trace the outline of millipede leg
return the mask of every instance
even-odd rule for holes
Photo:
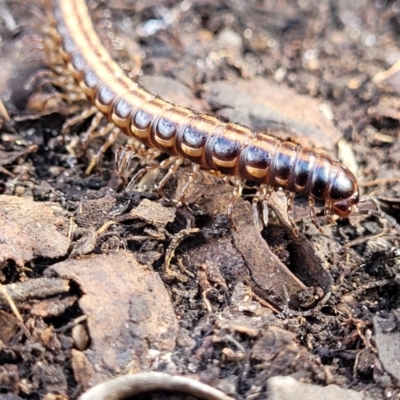
[[[100,148],[98,152],[93,156],[88,166],[85,171],[85,175],[90,175],[92,173],[93,167],[94,169],[101,159],[103,155],[107,150],[116,140],[120,132],[119,128],[112,124],[110,128],[111,132],[108,137],[107,139]],[[108,129],[105,134],[109,133]]]
[[[293,210],[293,206],[294,202],[295,194],[294,192],[287,192],[287,214],[289,222],[292,228],[293,232],[296,237],[298,236],[298,229],[294,221]]]
[[[121,175],[126,173],[126,172],[129,167],[132,160],[137,153],[137,149],[129,146],[119,146],[115,154],[115,159],[117,171]]]
[[[70,105],[79,101],[87,101],[87,96],[82,93],[71,85],[65,85],[61,87],[67,89],[68,93],[62,94],[64,93],[61,93],[61,97]],[[59,87],[61,86],[60,85],[56,85]]]
[[[263,212],[262,218],[263,216],[263,222],[264,226],[268,226],[268,201],[273,191],[273,189],[267,185],[263,184],[260,184],[254,197],[252,201],[252,207],[254,223],[257,229],[259,229],[259,219],[258,204],[261,200],[262,204]]]
[[[148,165],[138,171],[131,179],[127,187],[128,191],[132,189],[134,185],[142,176],[151,171],[157,169],[164,169],[171,165],[171,164],[176,162],[176,160],[180,157],[171,157],[165,160],[164,159],[161,163],[157,163],[150,165]],[[162,183],[165,184],[167,180],[166,180]]]
[[[115,126],[114,124],[110,123],[100,129],[100,131],[96,133],[94,130],[100,124],[101,118],[99,122],[99,112],[93,118],[89,128],[86,132],[85,137],[81,140],[83,148],[86,149],[87,144],[88,144],[90,139],[94,139],[96,137],[107,135]],[[85,175],[90,175],[95,167],[98,163],[102,155],[101,151],[102,147],[98,153],[91,157],[90,162],[85,171]]]
[[[154,164],[156,165],[149,165],[139,170],[131,179],[126,189],[128,191],[132,190],[132,189],[134,185],[142,176],[151,171],[155,169],[159,168],[159,164]]]
[[[169,169],[165,176],[161,179],[157,186],[157,193],[160,197],[161,196],[163,187],[167,182],[176,172],[184,160],[183,158],[179,157],[170,157],[176,160],[172,160],[172,164]],[[160,167],[160,168],[164,168],[161,166],[161,162]]]
[[[272,187],[268,186],[267,187],[265,193],[264,191],[263,201],[262,199],[263,216],[263,220],[264,226],[267,226],[269,221],[269,215],[268,202],[274,190]]]
[[[129,146],[119,146],[116,151],[115,154],[115,158],[116,168],[118,173],[121,177],[124,183],[127,184],[127,180],[125,175],[129,167],[132,160],[135,156],[137,153],[137,149],[133,147]]]
[[[71,77],[69,76],[62,75],[58,75],[59,72],[55,71],[53,71],[54,78],[55,82],[56,85],[60,87],[66,87],[66,86],[71,84]],[[68,96],[67,93],[66,96]]]
[[[98,124],[97,121],[93,122],[98,114],[96,114],[92,121],[92,123],[89,129],[85,134],[86,138],[82,140],[82,144],[85,149],[90,137],[90,140],[98,136],[102,136],[108,134],[116,126],[110,122],[105,126],[101,128],[100,132],[97,134],[93,133],[95,128]],[[85,175],[90,175],[100,160],[102,155],[105,151],[103,151],[103,146],[108,142],[105,142],[96,155],[92,156],[88,165],[85,171]]]
[[[97,128],[104,117],[102,113],[97,111],[91,121],[90,125],[86,132],[82,135],[81,142],[84,149],[86,148],[90,140],[96,137],[95,130]],[[108,124],[104,127],[107,132],[111,129],[112,125]]]
[[[116,151],[115,158],[116,166],[118,174],[120,175],[125,184],[127,184],[126,174],[132,161],[134,157],[140,158],[149,162],[154,160],[154,158],[158,157],[160,152],[156,149],[148,149],[142,144],[138,142],[134,141],[130,141],[128,145],[123,146],[119,146]],[[157,163],[156,165],[158,168],[159,166]]]
[[[66,120],[61,129],[61,133],[64,138],[69,131],[71,127],[80,122],[90,117],[98,112],[97,108],[93,106],[92,106],[81,113],[73,117]]]
[[[56,23],[52,14],[46,13],[45,19],[43,20],[44,24],[43,30],[45,34],[51,38],[54,47],[54,42],[57,42],[56,43],[60,42],[60,35],[55,27]]]
[[[120,133],[121,132],[119,128],[114,126],[113,124],[113,129],[112,129],[110,134],[108,135],[107,140],[103,143],[98,152],[96,156],[99,159],[108,149],[108,148],[114,144]]]
[[[327,220],[330,224],[335,225],[336,225],[336,221],[333,219],[333,215],[332,202],[331,202],[327,200],[325,202],[324,209],[324,213]]]
[[[315,208],[315,200],[310,194],[308,197],[308,203],[310,211],[310,217],[312,222],[318,230],[322,233],[322,230],[318,222],[316,215]]]
[[[49,82],[55,87],[61,90],[65,90],[66,93],[59,92],[60,97],[64,100],[70,105],[79,101],[87,101],[87,97],[76,84],[73,78],[69,75],[69,71],[65,68],[61,67],[57,67],[50,70]]]
[[[138,153],[139,157],[149,162],[152,161],[158,157],[162,154],[160,150],[152,148],[146,148],[143,144],[140,144],[139,148],[138,146]]]
[[[254,224],[257,230],[261,229],[260,228],[259,220],[258,203],[260,202],[261,198],[264,198],[265,194],[265,185],[261,184],[258,188],[256,193],[252,200],[252,212],[253,216]]]
[[[188,178],[188,180],[183,187],[180,192],[179,196],[179,200],[182,205],[186,204],[185,203],[185,195],[188,189],[195,179],[200,169],[200,165],[192,163],[192,171]]]
[[[233,193],[228,206],[227,215],[229,220],[230,220],[232,227],[234,227],[234,224],[232,218],[233,210],[234,206],[239,198],[241,197],[243,188],[243,182],[241,178],[235,178]]]

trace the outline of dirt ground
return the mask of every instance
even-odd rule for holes
[[[35,48],[35,34],[44,35],[49,17],[41,17],[41,4],[21,8],[22,2],[0,1],[1,49],[0,93],[11,120],[1,111],[0,149],[0,399],[74,399],[95,384],[118,376],[153,371],[194,378],[236,399],[307,399],[311,393],[319,398],[345,399],[400,399],[400,261],[399,234],[387,218],[356,213],[332,226],[319,214],[322,234],[310,223],[306,198],[296,198],[295,216],[301,232],[296,238],[286,223],[283,195],[277,192],[271,201],[270,224],[260,232],[254,227],[251,206],[254,185],[248,184],[234,211],[234,230],[225,215],[233,187],[204,172],[186,194],[188,207],[181,207],[176,200],[190,173],[189,165],[184,165],[166,185],[160,197],[152,189],[166,171],[146,174],[129,192],[115,169],[114,150],[127,139],[121,136],[88,174],[88,166],[104,140],[100,137],[83,144],[91,119],[77,123],[63,136],[60,127],[69,118],[88,107],[85,102],[67,103],[68,87],[54,87],[46,65],[52,45],[48,40],[44,50]],[[362,196],[400,223],[400,64],[400,2],[385,0],[249,0],[185,0],[181,2],[162,0],[120,0],[111,2],[90,1],[91,11],[97,32],[115,59],[144,87],[169,101],[262,131],[268,128],[283,139],[290,139],[340,158],[357,176]],[[159,393],[136,398],[195,398]],[[133,159],[131,173],[143,167],[143,161]]]

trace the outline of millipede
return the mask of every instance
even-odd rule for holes
[[[359,191],[356,179],[352,172],[341,163],[323,152],[278,138],[266,132],[256,132],[237,123],[224,122],[213,116],[199,113],[173,104],[145,90],[140,84],[126,76],[122,68],[112,59],[95,32],[85,0],[53,0],[53,9],[57,43],[61,49],[62,57],[69,72],[93,106],[85,115],[93,115],[95,109],[109,121],[109,130],[114,130],[114,137],[120,130],[137,144],[120,149],[116,155],[118,171],[124,171],[132,158],[137,156],[153,160],[162,151],[171,157],[161,162],[145,166],[133,177],[131,182],[153,168],[168,168],[168,172],[158,185],[159,190],[185,160],[191,160],[193,167],[191,175],[181,192],[180,199],[183,204],[185,192],[201,169],[224,177],[233,183],[233,193],[228,208],[228,215],[231,219],[234,204],[241,195],[245,180],[252,181],[259,185],[252,202],[254,221],[258,224],[258,204],[262,203],[264,224],[268,223],[268,200],[274,190],[281,189],[286,192],[288,218],[295,235],[298,231],[292,214],[295,194],[307,194],[311,220],[319,228],[315,208],[315,200],[324,201],[324,214],[329,222],[334,223],[333,215],[343,218],[347,217],[359,201]],[[112,139],[108,139],[106,146],[110,145]]]
[[[62,93],[54,87],[55,77],[49,65],[50,61],[44,45],[42,36],[37,33],[32,27],[22,25],[13,32],[13,36],[16,41],[16,54],[11,58],[16,72],[12,75],[8,82],[10,93],[9,103],[20,112],[34,112],[45,113],[58,112],[62,114],[67,114],[66,106]]]

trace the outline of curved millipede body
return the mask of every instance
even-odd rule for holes
[[[94,31],[86,5],[84,0],[54,0],[54,14],[63,56],[69,70],[87,97],[108,120],[116,125],[123,132],[151,149],[157,149],[170,155],[170,161],[164,165],[171,164],[169,175],[176,170],[183,159],[190,159],[196,166],[193,175],[201,168],[206,170],[217,171],[223,175],[235,177],[235,192],[227,213],[232,207],[235,199],[241,195],[242,179],[254,181],[261,184],[253,204],[257,216],[257,202],[262,201],[265,209],[272,190],[280,188],[288,193],[288,214],[294,230],[296,230],[291,213],[292,204],[295,193],[303,193],[308,195],[312,221],[316,223],[314,204],[315,199],[325,200],[325,213],[330,222],[334,214],[340,217],[346,217],[359,200],[358,186],[354,175],[339,162],[321,152],[286,141],[265,133],[257,133],[246,127],[238,124],[223,122],[215,117],[197,113],[189,109],[174,105],[148,92],[137,83],[127,77],[117,63],[113,61]]]
[[[38,27],[32,26],[21,25],[14,31],[13,36],[16,41],[15,46],[16,51],[12,58],[13,72],[8,82],[8,88],[10,91],[10,103],[20,112],[37,112],[41,113],[56,112],[63,114],[67,114],[67,106],[62,93],[56,89],[58,86],[53,72],[50,66],[51,62],[48,56],[42,35],[37,34]]]

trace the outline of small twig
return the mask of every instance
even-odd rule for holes
[[[232,335],[228,335],[224,336],[219,340],[234,344],[244,355],[247,353],[246,350],[243,345],[238,342]]]
[[[304,311],[294,311],[292,312],[293,316],[300,317],[307,317],[312,316],[318,313],[322,308],[328,301],[331,296],[332,292],[327,292],[324,296],[316,305],[316,306],[308,310]]]
[[[360,206],[355,209],[362,215],[372,216],[376,218],[382,218],[388,223],[389,227],[393,228],[400,232],[400,225],[397,221],[393,216],[388,214],[381,209],[381,205],[378,199],[374,197],[369,196],[368,198],[364,198],[360,200]],[[372,203],[377,209],[370,209],[362,207],[361,204],[368,205],[368,202]]]
[[[247,291],[248,290],[250,295],[255,299],[262,305],[277,314],[280,312],[278,309],[268,302],[259,296],[249,287],[247,287]]]
[[[79,317],[78,317],[72,321],[65,325],[59,328],[55,329],[54,330],[55,333],[59,333],[64,332],[68,330],[81,323],[82,322],[87,320],[89,316],[87,315],[83,315]]]
[[[76,230],[76,226],[74,218],[70,218],[70,224],[68,233],[68,237],[67,235],[69,241],[71,241],[73,236],[74,231]]]
[[[300,311],[290,310],[290,315],[298,317],[306,317],[314,315],[321,310],[323,306],[327,303],[332,293],[328,291],[321,300],[312,308],[305,311]],[[256,294],[254,292],[251,288],[247,287],[252,297],[258,301],[262,305],[268,308],[272,311],[277,314],[286,314],[289,309],[288,306],[285,306],[279,310],[274,306]]]
[[[21,328],[24,332],[27,338],[31,340],[31,336],[29,332],[25,326],[24,323],[23,319],[16,305],[4,286],[0,283],[0,294],[2,295],[9,305],[13,313],[17,319]]]
[[[207,295],[213,288],[211,287],[207,289],[202,293],[202,297],[208,312],[210,313],[212,311],[212,307],[209,300],[208,301]]]
[[[383,230],[377,234],[374,234],[363,237],[353,240],[349,242],[344,245],[344,248],[349,248],[362,244],[371,240],[376,239],[383,236],[387,235],[389,233],[385,230]]]
[[[38,278],[36,279],[32,279],[22,282],[14,283],[3,286],[3,294],[6,290],[7,295],[14,301],[21,302],[31,299],[40,299],[68,292],[70,290],[69,281],[65,279],[55,278]],[[4,302],[0,296],[0,304],[1,306]]]
[[[391,177],[389,178],[380,178],[370,181],[365,182],[361,182],[360,181],[359,186],[364,187],[369,187],[374,186],[381,185],[394,182],[400,182],[400,178],[397,178]]]
[[[164,269],[167,274],[167,275],[172,276],[174,275],[172,271],[170,269],[170,264],[173,257],[174,257],[175,251],[178,246],[187,236],[200,232],[200,228],[195,228],[191,229],[187,229],[181,230],[178,234],[174,236],[171,242],[166,251],[166,253],[164,265]]]
[[[364,284],[358,288],[352,293],[353,297],[359,296],[361,294],[370,289],[374,289],[383,287],[393,285],[393,279],[381,279],[383,280],[374,281]]]
[[[192,379],[180,376],[172,376],[164,373],[154,372],[145,372],[116,378],[100,384],[92,388],[80,396],[79,400],[116,400],[125,399],[143,393],[162,390],[170,392],[175,392],[189,394],[207,400],[233,400],[233,398],[228,396],[222,392],[205,384]]]
[[[113,225],[117,223],[117,222],[110,220],[106,222],[96,231],[96,234],[99,236],[103,234]]]

